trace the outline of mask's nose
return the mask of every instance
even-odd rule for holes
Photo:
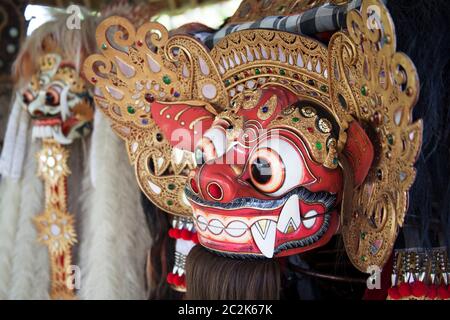
[[[207,164],[195,169],[191,176],[189,183],[192,191],[198,194],[202,198],[206,200],[213,201],[228,202],[234,199],[237,191],[236,185],[237,183],[236,176],[230,166],[223,164]]]
[[[265,196],[261,194],[245,179],[245,175],[239,175],[239,172],[232,166],[234,165],[212,163],[203,165],[192,171],[188,181],[191,190],[205,200],[217,202],[227,203],[239,198],[245,197],[266,198]]]

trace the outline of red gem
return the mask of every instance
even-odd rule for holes
[[[208,186],[208,192],[210,196],[216,200],[218,200],[222,198],[223,194],[221,187],[216,183],[210,183]]]
[[[155,99],[153,95],[148,93],[144,95],[144,97],[146,101],[150,103],[154,102]]]
[[[297,74],[293,74],[293,78],[297,80],[299,79],[299,75]]]
[[[245,71],[244,74],[245,77],[248,77],[249,75],[247,71]]]
[[[170,94],[173,94],[174,93],[174,89],[173,86],[170,90]]]
[[[97,81],[98,80],[94,77],[92,77],[91,80],[91,82],[96,83]]]
[[[307,128],[308,132],[313,133],[314,131],[315,130],[311,127],[309,127]]]
[[[272,74],[272,72],[271,68],[267,68],[267,73]]]
[[[137,43],[138,46],[142,46],[143,44],[144,43],[140,40],[138,40]]]
[[[196,193],[200,192],[199,191],[196,181],[193,179],[191,179],[190,182],[191,189]]]

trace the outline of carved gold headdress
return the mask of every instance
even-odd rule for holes
[[[335,33],[327,47],[315,40],[299,35],[279,31],[251,30],[236,32],[224,37],[210,51],[194,38],[182,34],[169,37],[167,29],[157,23],[146,23],[136,30],[126,19],[115,17],[104,20],[97,30],[97,42],[103,53],[90,56],[86,61],[84,70],[91,82],[97,86],[96,103],[113,122],[113,128],[126,141],[130,160],[135,167],[138,182],[146,196],[163,210],[176,215],[191,215],[191,210],[183,191],[189,170],[196,165],[190,152],[171,147],[152,117],[152,103],[159,102],[169,105],[183,102],[193,106],[202,106],[214,114],[227,108],[232,100],[244,91],[275,84],[283,87],[295,94],[326,106],[339,122],[340,129],[335,152],[341,152],[346,142],[346,127],[355,118],[366,128],[375,145],[376,157],[365,183],[352,191],[345,201],[352,208],[342,213],[342,231],[349,256],[356,267],[365,272],[370,264],[383,265],[390,253],[407,208],[407,193],[415,177],[413,165],[420,148],[422,127],[421,122],[412,122],[411,112],[418,95],[418,80],[414,66],[407,56],[397,52],[393,23],[385,7],[379,0],[364,0],[360,10],[353,10],[348,14],[346,30]]]

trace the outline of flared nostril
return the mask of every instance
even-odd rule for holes
[[[214,182],[212,182],[208,184],[207,189],[208,195],[212,198],[216,200],[222,200],[223,198],[223,191],[221,187],[216,183]]]
[[[190,186],[192,190],[193,191],[198,194],[199,193],[199,189],[197,184],[194,178],[191,178],[190,181]]]

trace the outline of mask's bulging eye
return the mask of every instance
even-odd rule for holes
[[[221,126],[213,126],[211,129],[207,130],[195,151],[195,154],[197,165],[200,165],[218,158],[224,155],[226,151],[227,147],[227,139],[225,129]]]
[[[201,165],[216,158],[216,154],[215,150],[214,145],[210,139],[205,137],[203,137],[200,143],[195,150],[195,156],[197,165]]]
[[[250,160],[250,177],[253,184],[261,191],[267,193],[271,193],[276,191],[283,185],[285,178],[285,168],[282,160],[278,153],[270,148],[261,148],[254,152]]]
[[[24,103],[27,104],[31,103],[35,98],[31,92],[31,91],[28,90],[24,92],[22,96],[23,100]]]
[[[61,88],[58,86],[53,86],[49,87],[46,93],[46,105],[51,106],[58,106],[60,103],[60,98]]]
[[[250,179],[253,185],[260,191],[272,196],[281,196],[295,187],[313,182],[314,178],[309,171],[299,150],[293,143],[287,139],[280,136],[279,138],[270,138],[261,142],[258,147],[254,150],[249,159],[248,166]]]

